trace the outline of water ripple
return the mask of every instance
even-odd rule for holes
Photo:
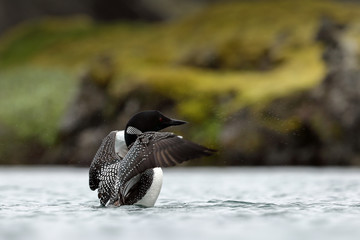
[[[212,169],[164,171],[164,185],[158,201],[154,208],[146,208],[135,206],[123,206],[116,208],[101,207],[97,199],[97,194],[88,190],[87,181],[87,169],[70,170],[66,169],[55,170],[37,169],[0,169],[0,190],[2,197],[0,203],[0,239],[40,239],[70,239],[85,238],[89,240],[104,238],[109,239],[131,238],[162,239],[270,239],[325,239],[329,240],[336,239],[356,240],[360,238],[359,226],[360,202],[358,198],[360,194],[360,171],[354,170],[347,171],[334,169],[330,171],[307,170],[251,169]]]

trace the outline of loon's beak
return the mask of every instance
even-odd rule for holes
[[[174,119],[169,118],[163,115],[162,115],[159,120],[160,120],[160,125],[158,125],[158,129],[160,130],[171,126],[181,125],[187,123],[186,121]]]
[[[185,124],[188,122],[185,121],[173,119],[170,119],[170,121],[166,123],[170,126],[172,126]]]

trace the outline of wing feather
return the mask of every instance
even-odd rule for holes
[[[109,135],[104,138],[101,145],[98,150],[91,164],[89,171],[89,183],[90,189],[94,191],[94,190],[98,189],[98,197],[102,205],[105,205],[108,201],[113,195],[117,195],[117,183],[119,180],[119,176],[118,176],[121,158],[115,153],[115,143],[116,131],[112,131]]]
[[[212,155],[217,150],[210,149],[179,137],[173,133],[165,132],[146,132],[139,136],[125,157],[120,163],[120,171],[119,175],[120,191],[123,195],[125,183],[135,176],[143,172],[148,169],[158,167],[168,167],[196,158]]]

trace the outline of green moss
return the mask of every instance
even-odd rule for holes
[[[72,76],[60,69],[46,69],[23,66],[7,70],[0,73],[0,122],[9,128],[22,139],[37,139],[45,144],[51,144],[54,142],[59,121],[70,98],[76,83]]]
[[[48,19],[41,21],[36,21],[21,25],[10,32],[1,40],[2,44],[0,48],[0,53],[1,59],[0,64],[3,66],[15,64],[20,64],[29,61],[33,56],[50,48],[56,48],[59,44],[63,45],[89,36],[90,33],[94,34],[94,29],[91,28],[91,22],[85,18],[75,18],[66,20],[55,19]]]

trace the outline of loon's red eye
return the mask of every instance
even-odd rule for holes
[[[160,122],[163,120],[161,116],[159,119]]]

